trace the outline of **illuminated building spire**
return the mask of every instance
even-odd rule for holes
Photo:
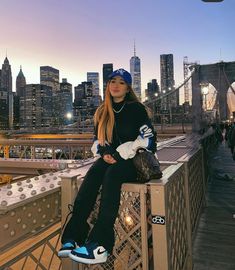
[[[134,56],[136,56],[136,50],[135,39],[134,42]]]

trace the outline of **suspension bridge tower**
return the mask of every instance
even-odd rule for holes
[[[183,65],[184,79],[185,83],[184,84],[184,103],[185,103],[189,104],[190,100],[190,94],[189,94],[191,89],[190,85],[189,80],[187,80],[189,76],[189,68],[195,65],[200,63],[196,62],[190,62],[188,61],[188,57],[186,56],[184,56],[183,61]]]
[[[218,63],[205,65],[194,65],[195,71],[192,76],[192,113],[193,127],[193,131],[197,132],[201,130],[203,121],[202,98],[201,87],[204,83],[213,85],[217,92],[217,95],[215,105],[216,113],[217,117],[216,122],[224,121],[229,119],[229,111],[227,101],[227,93],[230,88],[235,96],[235,91],[232,86],[232,83],[235,82],[235,62],[222,62],[224,61]]]

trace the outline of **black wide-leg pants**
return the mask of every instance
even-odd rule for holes
[[[73,210],[72,216],[65,228],[62,237],[62,243],[72,240],[76,241],[79,246],[83,245],[86,240],[91,240],[103,246],[111,253],[114,245],[114,225],[118,212],[120,201],[121,186],[125,182],[136,182],[136,170],[131,159],[118,161],[114,164],[108,164],[101,158],[94,163],[88,171],[81,185],[75,200]],[[100,206],[97,221],[89,234],[89,227],[87,220],[95,204],[98,193],[102,185]]]

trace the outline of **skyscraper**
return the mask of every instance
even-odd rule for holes
[[[93,96],[98,96],[99,94],[99,73],[97,72],[87,72],[87,82],[92,82],[93,88]]]
[[[27,84],[26,87],[25,94],[26,98],[25,99],[25,103],[22,109],[23,110],[25,110],[25,113],[21,113],[25,118],[26,119],[22,119],[24,127],[36,129],[35,128],[47,127],[51,126],[52,118],[52,88],[45,85],[37,84]]]
[[[60,99],[60,103],[59,101],[60,107],[60,118],[61,116],[60,123],[62,124],[66,124],[71,122],[70,116],[74,115],[73,114],[72,97],[72,84],[68,83],[67,80],[66,78],[62,79],[62,83],[60,83],[60,95],[59,93]]]
[[[56,69],[52,67],[48,66],[41,66],[40,69],[40,84],[42,85],[46,85],[51,87],[52,88],[52,92],[55,93],[59,91],[60,90],[59,77],[59,70]]]
[[[103,64],[103,99],[105,96],[105,92],[107,84],[108,78],[109,80],[109,76],[113,71],[113,64],[111,63],[107,64]]]
[[[75,92],[74,104],[75,103],[83,106],[87,101],[86,100],[84,104],[84,100],[92,98],[93,94],[92,82],[88,81],[90,82],[83,82],[74,88]]]
[[[1,88],[8,92],[12,92],[12,81],[11,64],[10,66],[9,61],[7,57],[6,57],[3,64],[2,63],[1,80]]]
[[[61,114],[60,107],[60,97],[59,95],[60,91],[59,74],[59,70],[56,69],[50,66],[41,66],[40,69],[40,83],[41,85],[45,85],[52,88],[52,112],[53,118],[54,118],[52,122],[54,126],[56,126],[60,125]]]
[[[93,94],[93,104],[96,109],[99,105],[100,105],[102,101],[100,93],[99,75],[99,73],[97,72],[87,72],[87,82],[92,82]]]
[[[170,91],[173,88],[174,84],[174,73],[173,58],[173,54],[163,54],[161,55],[160,56],[160,64],[161,82],[161,92],[165,91],[166,92]]]
[[[25,93],[26,81],[25,77],[22,71],[22,67],[20,65],[20,70],[16,79],[16,93],[14,96],[14,122],[13,120],[15,129],[16,128],[19,127],[20,121],[20,117],[21,119],[25,116],[20,116],[20,107],[22,109],[21,107],[24,106]],[[21,121],[22,123],[22,120]]]
[[[155,97],[159,94],[159,86],[156,79],[152,79],[151,82],[150,81],[147,85],[147,89],[145,90],[146,92],[145,94],[146,96],[149,100]]]
[[[83,82],[74,88],[75,95],[74,104],[74,117],[76,121],[80,123],[83,122],[88,119],[92,119],[94,115],[95,109],[93,97],[93,91],[92,82],[90,81],[88,82]]]
[[[9,112],[8,99],[8,95],[6,91],[3,91],[0,87],[0,129],[8,129],[9,125]]]
[[[22,71],[22,67],[20,65],[20,70],[17,76],[16,81],[16,95],[20,97],[24,96],[25,91],[26,81],[25,77]]]
[[[7,92],[2,89],[1,86],[1,68],[0,71],[0,129],[7,129],[8,127],[8,105]]]
[[[161,91],[163,94],[168,92],[174,90],[174,71],[173,54],[162,54],[164,55],[160,55],[160,62],[161,82]],[[177,107],[179,104],[179,91],[177,90],[172,93],[165,98],[163,100],[164,106],[163,104],[164,109],[170,109],[170,111],[172,107]]]
[[[141,64],[140,59],[137,55],[136,57],[136,52],[135,43],[134,46],[134,56],[131,57],[130,62],[130,71],[132,78],[132,87],[137,96],[141,99]]]
[[[7,57],[6,57],[2,66],[1,75],[0,87],[1,95],[1,102],[3,106],[0,114],[1,116],[0,121],[4,122],[3,123],[2,125],[6,128],[12,128],[13,126],[13,102],[12,83],[12,79],[11,66]]]

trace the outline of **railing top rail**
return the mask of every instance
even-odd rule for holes
[[[183,166],[183,163],[177,163],[179,164],[174,164],[173,166],[173,164],[164,169],[162,178],[160,179],[152,180],[146,183],[146,185],[150,186],[154,185],[161,186],[167,185],[170,180],[172,175],[174,175],[175,172],[182,166]]]
[[[184,135],[182,136],[180,136],[173,138],[160,142],[157,143],[158,149],[159,150],[165,147],[167,147],[175,144],[184,140],[185,140],[186,136]]]
[[[90,145],[92,142],[92,140],[19,140],[9,139],[11,140],[4,139],[0,139],[0,145],[9,145],[7,146],[14,145],[51,145],[63,145],[63,146],[67,145],[71,146],[72,145]]]
[[[49,134],[43,133],[45,134],[17,134],[11,135],[11,138],[28,139],[64,139],[92,139],[94,135],[92,134],[94,133],[90,133],[74,134]]]
[[[9,145],[7,146],[14,145],[38,145],[42,146],[50,145],[48,146],[57,145],[67,146],[76,145],[91,145],[92,141],[93,140],[27,140],[9,139],[11,140],[5,139],[0,139],[0,145]],[[185,140],[186,136],[184,135],[182,136],[178,136],[174,138],[169,139],[164,141],[158,142],[158,148],[160,149],[164,147],[172,145],[184,140]]]

